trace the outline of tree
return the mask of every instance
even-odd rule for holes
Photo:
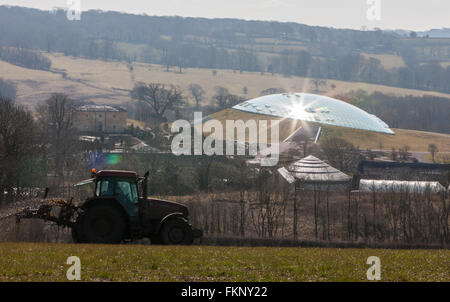
[[[439,151],[437,147],[434,143],[428,145],[428,150],[430,153],[432,157],[432,161],[435,162],[435,157],[436,153],[440,152]]]
[[[319,92],[320,87],[322,86],[326,86],[327,82],[326,80],[322,79],[312,79],[311,81],[315,88],[315,92]]]
[[[198,84],[190,84],[188,87],[189,91],[194,98],[196,103],[196,107],[198,110],[199,106],[199,103],[202,101],[205,94],[205,92],[203,88]]]
[[[401,148],[399,148],[398,152],[401,160],[406,161],[411,157],[411,153],[407,151],[410,149],[408,145],[405,145]]]
[[[16,187],[18,191],[23,184],[23,179],[27,177],[25,170],[30,170],[26,163],[28,159],[38,154],[39,148],[37,137],[37,128],[30,112],[26,111],[24,107],[16,105],[9,99],[0,97],[0,204],[2,201],[5,190],[12,193],[12,188]]]
[[[216,89],[216,94],[214,97],[218,105],[219,109],[223,109],[231,107],[239,103],[244,101],[244,98],[240,97],[236,95],[230,94],[227,88],[219,86],[217,86]]]
[[[331,165],[343,171],[351,171],[355,169],[360,159],[360,156],[358,148],[356,148],[349,142],[344,139],[336,137],[331,136],[324,139],[320,145],[323,152],[326,158]]]
[[[144,102],[150,107],[152,111],[159,121],[166,121],[164,116],[167,110],[173,110],[183,104],[183,98],[182,94],[176,87],[171,85],[167,89],[164,84],[153,83],[147,84],[141,82],[136,84],[131,92],[131,97],[136,100]]]
[[[64,94],[56,93],[37,107],[38,117],[39,123],[41,127],[43,136],[43,141],[48,148],[49,153],[53,162],[55,173],[58,177],[58,181],[62,181],[66,170],[70,170],[70,167],[75,163],[74,157],[77,151],[76,148],[78,142],[74,126],[75,106],[74,101]]]
[[[227,100],[228,95],[230,94],[227,88],[221,86],[217,86],[215,87],[216,93],[214,97],[218,104],[218,107],[222,109],[222,108],[226,108]]]
[[[398,154],[395,148],[393,147],[391,151],[391,159],[394,161],[396,161],[398,157]]]
[[[281,88],[269,88],[264,90],[263,89],[260,93],[260,96],[270,95],[272,94],[276,94],[285,93],[286,91],[285,89]]]
[[[6,81],[0,78],[0,97],[3,97],[8,99],[13,100],[16,98],[16,87],[12,82]]]
[[[415,31],[411,31],[409,35],[410,38],[417,38],[417,33]]]

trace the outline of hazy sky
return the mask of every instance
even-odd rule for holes
[[[171,15],[214,18],[235,18],[251,20],[265,20],[288,21],[313,25],[360,29],[364,26],[368,28],[423,30],[434,28],[450,27],[450,0],[120,0],[80,0],[82,10],[97,9],[119,11],[140,14],[145,13],[149,15]],[[0,5],[14,5],[38,8],[48,10],[54,7],[68,7],[68,3],[76,0],[0,0]],[[372,14],[369,16],[377,16],[376,2],[380,3],[380,20],[370,20],[367,16],[368,9]]]

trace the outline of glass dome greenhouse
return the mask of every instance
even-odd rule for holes
[[[283,118],[289,118],[314,123],[321,125],[330,125],[390,134],[394,134],[387,124],[376,116],[348,103],[329,97],[305,93],[285,93],[264,96],[248,100],[233,107],[233,109],[252,113],[261,114]]]

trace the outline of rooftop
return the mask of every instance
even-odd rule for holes
[[[101,177],[114,177],[133,178],[137,178],[137,173],[133,171],[114,170],[103,170],[96,172],[96,176]]]
[[[118,106],[104,105],[84,105],[77,108],[78,111],[87,112],[122,112],[127,111],[123,108]]]
[[[306,182],[328,183],[329,182],[349,182],[351,179],[351,177],[333,167],[329,165],[323,161],[311,155],[304,158],[293,163],[287,167],[278,169],[278,172],[290,183],[292,183],[294,179]]]
[[[389,180],[377,180],[361,179],[359,186],[359,192],[375,192],[398,193],[406,192],[413,193],[423,193],[429,191],[434,194],[446,191],[446,188],[436,181],[411,181]]]

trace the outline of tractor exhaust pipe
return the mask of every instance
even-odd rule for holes
[[[148,183],[149,171],[148,171],[144,174],[143,189],[143,196],[145,200],[147,199],[148,195],[147,189]]]
[[[46,187],[44,193],[43,199],[46,199],[48,195],[49,191],[49,189],[50,188]]]

